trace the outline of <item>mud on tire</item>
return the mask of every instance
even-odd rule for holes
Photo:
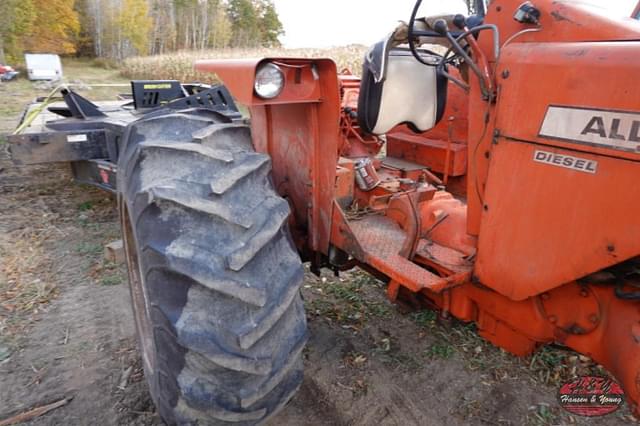
[[[302,380],[302,350],[306,341],[306,322],[299,291],[303,276],[302,265],[287,230],[288,203],[276,193],[270,180],[270,157],[254,152],[248,126],[227,122],[218,115],[192,111],[159,114],[133,123],[125,135],[125,146],[120,157],[118,179],[120,216],[126,249],[133,306],[145,371],[152,397],[163,420],[170,424],[256,424],[274,414],[294,395]]]

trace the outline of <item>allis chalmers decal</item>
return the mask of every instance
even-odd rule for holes
[[[585,376],[577,378],[561,387],[558,394],[558,400],[561,406],[566,410],[574,414],[589,417],[601,416],[615,412],[624,402],[624,394],[620,385],[611,379],[603,377]]]
[[[549,106],[538,136],[549,138],[565,140],[582,143],[589,145],[606,147],[631,152],[640,152],[640,113],[557,106]]]

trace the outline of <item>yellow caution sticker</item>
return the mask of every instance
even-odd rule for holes
[[[160,83],[156,84],[145,84],[144,87],[145,90],[152,90],[167,89],[171,89],[172,87],[173,86],[169,83]]]

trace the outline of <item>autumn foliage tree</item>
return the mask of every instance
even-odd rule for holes
[[[4,63],[8,60],[13,61],[19,56],[23,49],[23,35],[31,32],[35,15],[34,3],[30,0],[0,0],[0,63]]]
[[[237,47],[278,46],[283,28],[272,0],[0,0],[0,61],[4,61],[5,53],[12,61],[20,58],[24,51],[33,52],[88,55],[119,60],[132,55],[158,54],[182,49],[195,50]]]
[[[74,9],[74,0],[30,0],[33,6],[33,20],[28,31],[22,35],[22,45],[25,50],[31,52],[40,52],[64,54],[75,53],[76,49],[75,42],[75,38],[80,29],[80,24],[77,13]]]
[[[119,37],[120,48],[118,53],[121,58],[135,54],[147,54],[149,45],[149,34],[152,24],[149,15],[148,5],[146,0],[123,0],[122,7],[119,13],[116,24],[120,30]]]

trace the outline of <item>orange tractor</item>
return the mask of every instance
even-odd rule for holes
[[[276,412],[293,396],[302,379],[302,352],[306,339],[306,322],[299,290],[303,277],[302,261],[311,263],[312,272],[326,266],[337,272],[359,266],[388,282],[387,297],[415,300],[463,321],[475,322],[482,337],[518,356],[530,354],[543,344],[554,342],[586,355],[605,366],[621,384],[636,415],[640,397],[640,186],[633,183],[640,175],[640,85],[634,83],[640,70],[640,24],[632,19],[613,19],[583,2],[493,0],[487,7],[478,0],[474,15],[417,18],[419,0],[410,19],[367,53],[361,79],[338,70],[332,60],[284,58],[198,62],[197,70],[216,73],[226,86],[181,85],[172,81],[134,81],[132,107],[93,104],[70,90],[62,91],[66,105],[49,106],[49,113],[64,117],[37,126],[27,120],[11,141],[16,162],[71,161],[77,179],[117,193],[130,275],[131,292],[143,360],[153,398],[163,419],[170,424],[259,423]],[[249,108],[250,122],[239,113],[233,99]]]

